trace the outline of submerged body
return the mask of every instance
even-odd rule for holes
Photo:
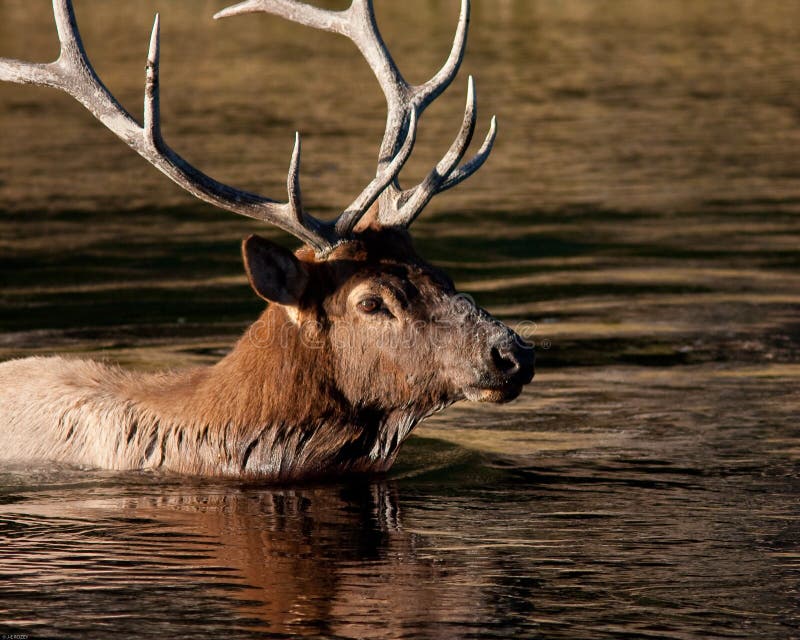
[[[329,473],[383,471],[392,464],[399,445],[420,417],[412,415],[385,416],[372,422],[357,415],[346,415],[318,403],[299,424],[291,425],[263,410],[263,402],[259,402],[260,382],[252,379],[250,388],[227,388],[223,379],[226,364],[174,373],[136,374],[89,360],[36,357],[0,363],[0,383],[5,391],[0,396],[0,459],[50,460],[107,469],[157,469],[182,473],[286,480]],[[24,379],[25,385],[13,384]]]

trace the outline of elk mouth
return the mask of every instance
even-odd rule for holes
[[[466,399],[473,402],[494,403],[498,404],[510,402],[518,397],[522,391],[524,384],[518,383],[510,383],[506,385],[495,387],[482,387],[472,386],[465,389],[464,394]]]
[[[467,386],[463,393],[467,400],[478,402],[501,403],[510,402],[519,396],[524,386],[531,382],[535,374],[535,355],[531,347],[519,348],[514,346],[503,345],[491,347],[488,371],[483,373],[477,383]]]

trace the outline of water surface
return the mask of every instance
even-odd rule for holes
[[[20,464],[0,467],[0,632],[52,638],[250,637],[363,638],[788,638],[800,636],[800,424],[800,90],[800,4],[776,1],[475,1],[466,70],[477,77],[481,128],[497,113],[501,133],[491,160],[471,181],[437,199],[414,226],[420,249],[493,313],[524,331],[538,345],[538,377],[518,401],[502,407],[458,405],[420,426],[387,477],[285,487]],[[3,85],[0,96],[0,358],[57,352],[96,357],[143,369],[211,363],[222,356],[261,308],[242,276],[237,243],[255,230],[292,245],[291,238],[195,202],[128,150],[70,99],[45,89]],[[382,97],[349,43],[262,16],[209,20],[225,3],[75,0],[87,47],[105,81],[134,114],[140,110],[146,44],[153,13],[161,11],[164,132],[173,147],[215,178],[281,198],[294,130],[304,133],[303,191],[314,214],[333,215],[359,192],[371,174],[383,124]],[[378,2],[378,16],[400,65],[413,82],[430,76],[447,53],[457,3],[415,0],[402,3]],[[0,8],[0,55],[47,61],[57,53],[47,1],[5,0]],[[427,113],[405,184],[418,180],[446,149],[460,122],[465,80],[460,76],[451,92]]]

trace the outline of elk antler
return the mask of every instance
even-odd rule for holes
[[[433,195],[459,183],[477,170],[489,154],[496,130],[494,117],[487,140],[472,160],[457,168],[472,136],[476,117],[473,82],[469,79],[467,106],[461,131],[448,152],[422,183],[411,189],[401,191],[396,177],[410,156],[415,140],[417,118],[432,101],[445,90],[455,76],[463,56],[469,12],[469,0],[462,0],[461,16],[452,51],[445,66],[424,85],[411,86],[401,76],[378,32],[371,0],[353,0],[349,9],[339,12],[320,9],[295,0],[251,0],[219,12],[215,18],[256,11],[270,12],[302,24],[346,35],[357,45],[377,77],[388,103],[388,116],[376,175],[357,198],[334,221],[322,221],[306,213],[302,207],[299,177],[300,139],[297,133],[287,179],[288,202],[279,202],[220,183],[194,167],[169,147],[161,137],[159,101],[159,16],[155,17],[147,63],[143,122],[141,126],[111,94],[94,71],[82,43],[71,0],[53,0],[54,15],[60,43],[60,55],[56,61],[44,64],[0,58],[0,80],[58,88],[72,96],[129,146],[180,186],[200,199],[227,210],[276,225],[324,254],[349,235],[369,207],[380,197],[378,224],[382,226],[408,226]]]
[[[465,50],[470,8],[470,0],[462,0],[459,20],[450,54],[442,68],[427,82],[414,86],[405,80],[392,58],[378,30],[372,0],[352,0],[350,7],[342,11],[324,10],[297,0],[247,0],[214,14],[215,19],[259,11],[270,13],[300,24],[344,35],[356,45],[370,66],[387,100],[387,123],[380,149],[377,175],[381,175],[399,154],[412,130],[413,122],[451,83],[458,71]],[[395,172],[381,195],[377,222],[384,227],[408,227],[434,195],[458,184],[477,171],[490,154],[497,130],[496,119],[492,118],[490,129],[480,149],[471,160],[458,167],[471,140],[477,117],[474,84],[471,75],[468,80],[467,103],[461,129],[448,151],[420,184],[405,190],[401,189]],[[361,210],[346,210],[337,221],[337,231],[341,234],[349,233],[363,214]]]

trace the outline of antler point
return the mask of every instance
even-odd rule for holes
[[[148,54],[148,62],[153,63],[157,62],[159,53],[160,25],[160,14],[156,12],[151,33],[150,44]]]
[[[225,8],[212,15],[215,20],[255,11],[256,7],[259,3],[254,0],[245,0],[244,2],[240,2]]]

